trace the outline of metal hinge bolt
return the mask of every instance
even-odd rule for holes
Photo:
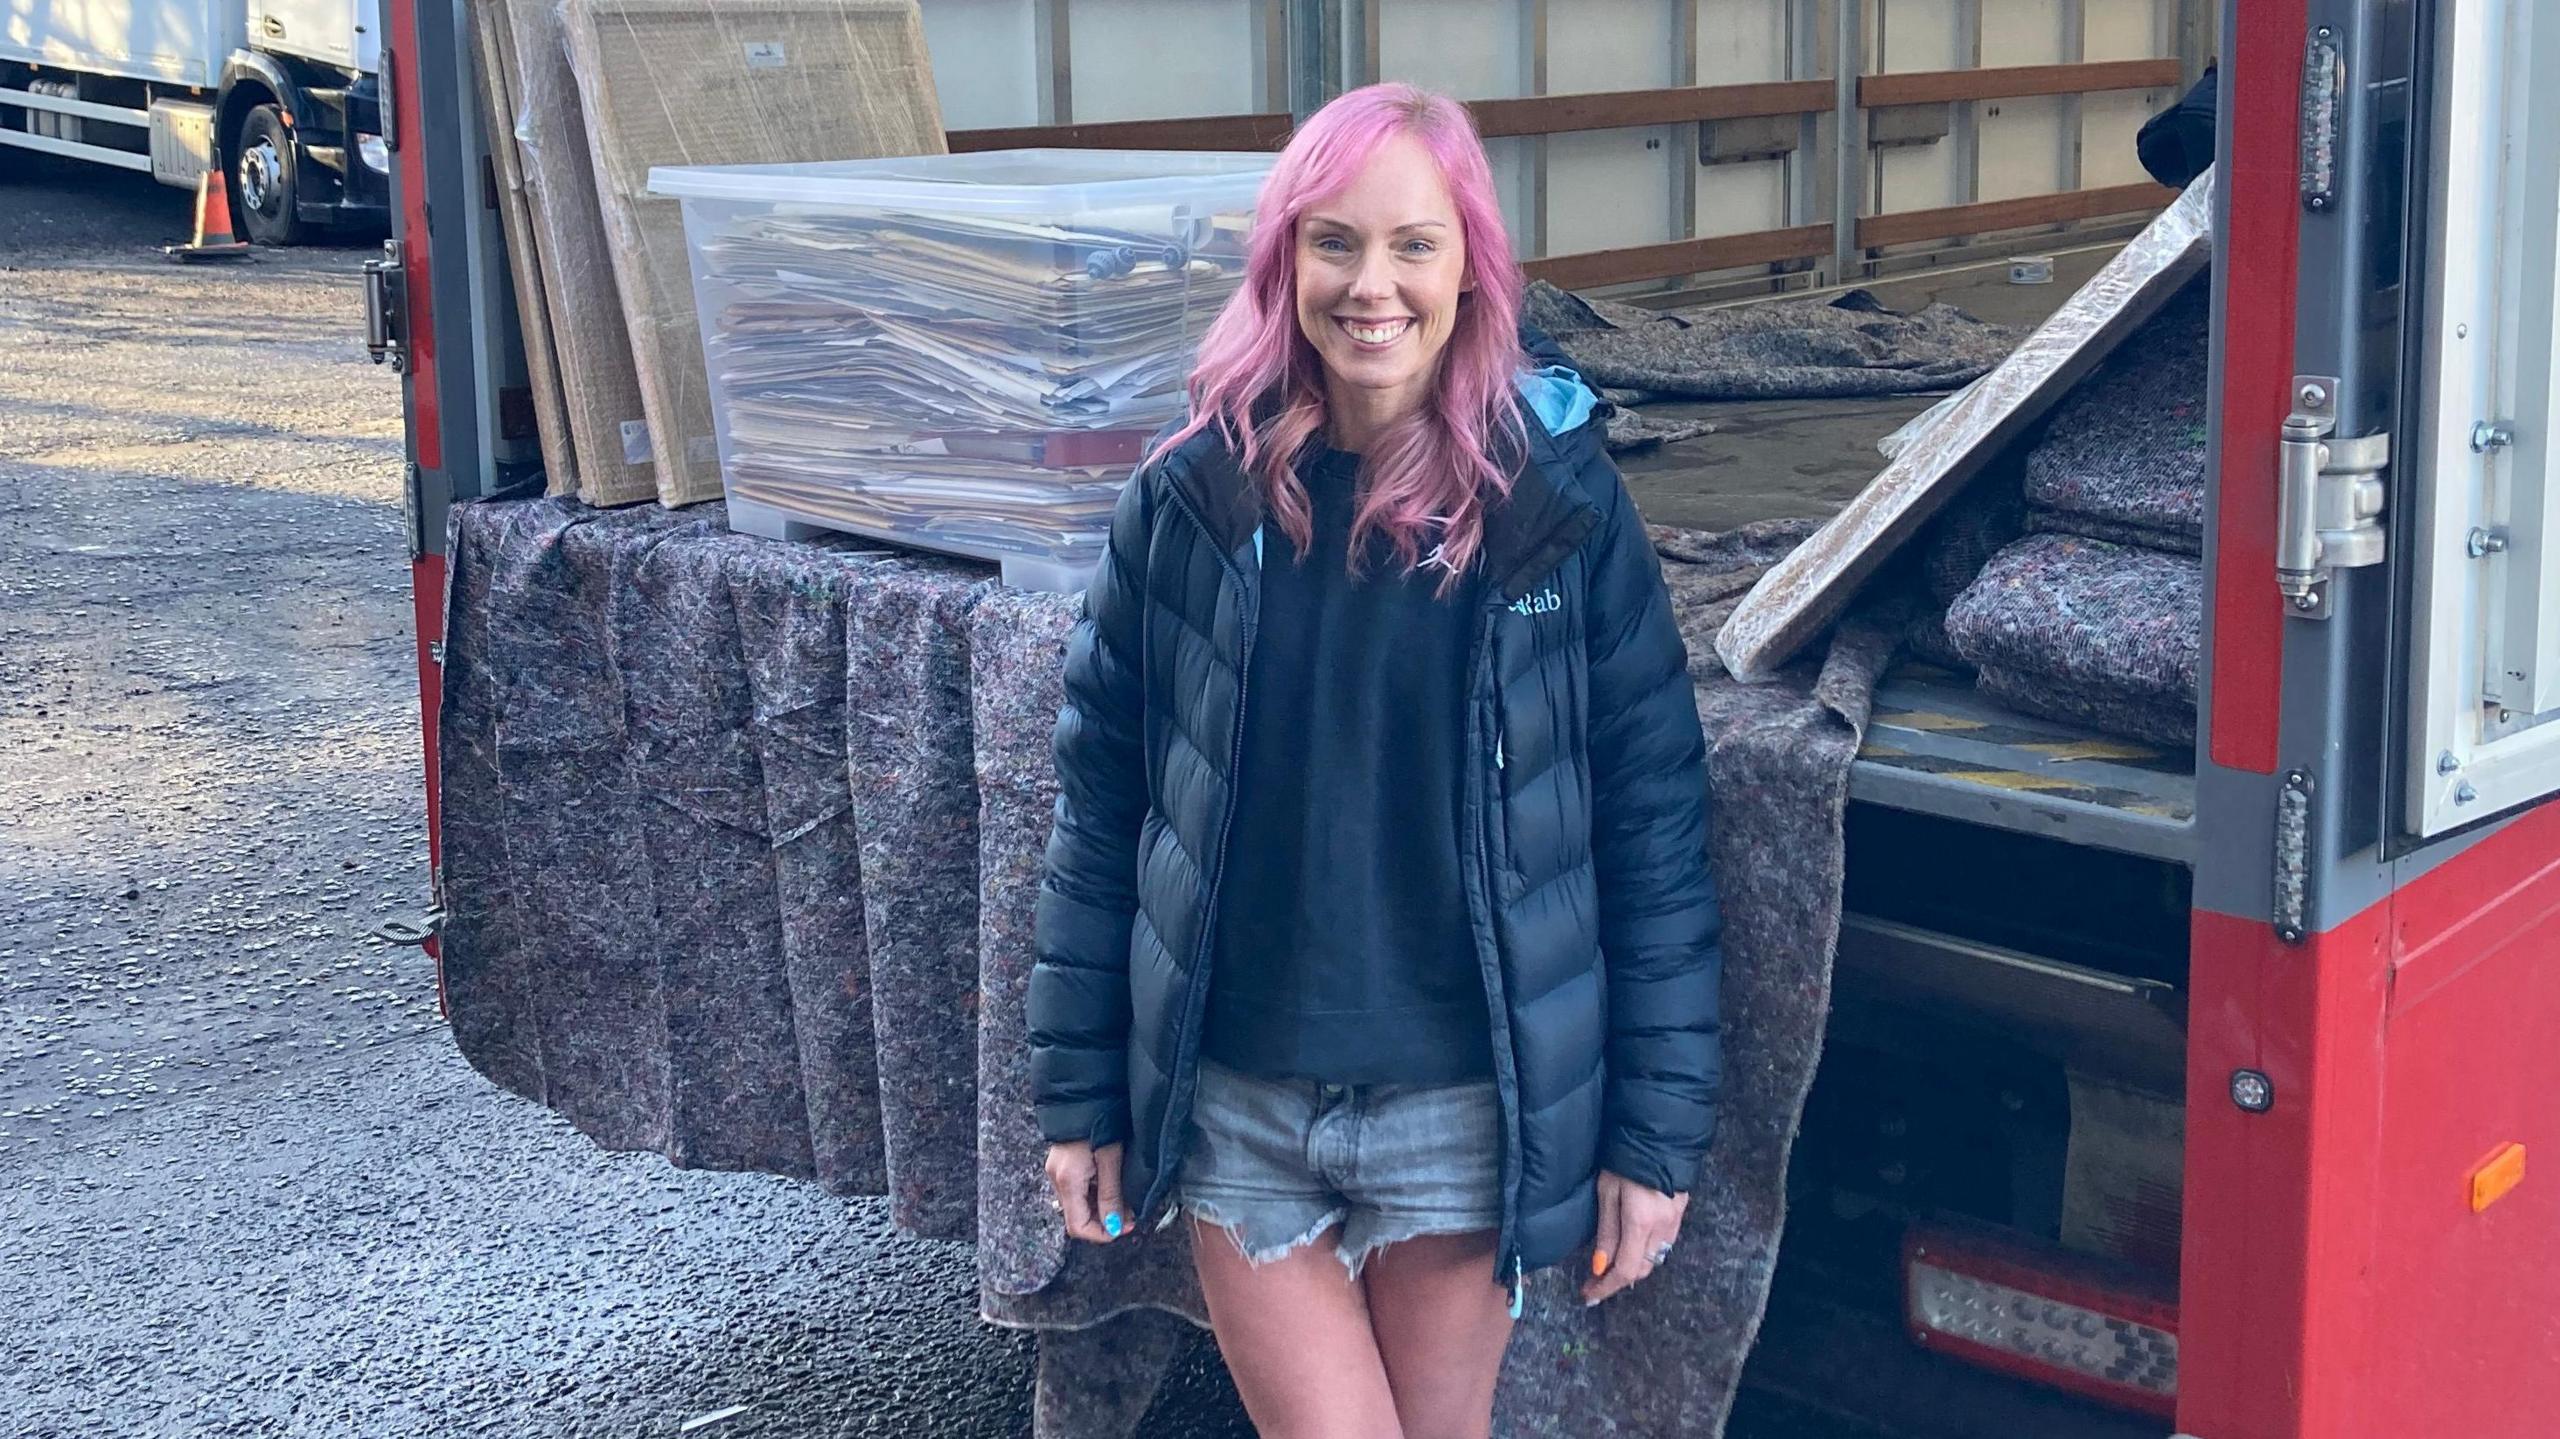
[[[2483,454],[2512,446],[2515,440],[2515,431],[2511,422],[2482,420],[2474,423],[2470,435],[2470,446],[2474,452]]]
[[[2475,559],[2505,552],[2509,547],[2509,537],[2503,529],[2480,527],[2474,527],[2469,531],[2466,542],[2466,554]]]
[[[2479,796],[2475,787],[2470,781],[2461,781],[2454,789],[2453,798],[2456,805],[2465,805],[2475,802]]]
[[[2437,759],[2435,769],[2440,776],[2450,776],[2459,771],[2461,764],[2458,758],[2450,751],[2444,751]]]
[[[2230,1094],[2236,1106],[2246,1112],[2261,1113],[2271,1109],[2273,1101],[2273,1088],[2271,1078],[2262,1072],[2251,1069],[2240,1069],[2233,1073],[2230,1080]]]

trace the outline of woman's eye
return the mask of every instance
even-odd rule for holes
[[[1346,253],[1349,247],[1345,241],[1337,236],[1327,236],[1319,238],[1314,245],[1321,253],[1336,254]]]
[[[1428,255],[1434,252],[1435,247],[1430,241],[1417,239],[1407,242],[1404,248],[1407,255],[1422,256]]]

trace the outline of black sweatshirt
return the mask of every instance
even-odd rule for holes
[[[1346,568],[1359,456],[1325,449],[1299,468],[1312,503],[1312,550],[1302,559],[1277,527],[1266,527],[1260,610],[1249,668],[1244,742],[1220,908],[1203,1052],[1218,1063],[1256,1075],[1349,1084],[1458,1082],[1492,1075],[1489,1009],[1462,891],[1460,830],[1465,755],[1466,678],[1478,587],[1471,581],[1438,598],[1439,570],[1408,572],[1376,538],[1357,578]]]

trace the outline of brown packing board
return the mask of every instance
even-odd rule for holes
[[[556,6],[546,0],[480,0],[491,7],[504,42],[499,56],[512,106],[506,130],[526,196],[558,372],[578,469],[578,497],[594,506],[616,506],[653,500],[658,494],[657,469],[650,456],[639,381],[622,319],[611,256]]]
[[[577,493],[577,468],[538,255],[539,244],[509,119],[516,111],[504,61],[504,20],[496,0],[480,0],[473,7],[475,59],[480,74],[489,148],[499,172],[501,213],[546,478],[546,493],[557,497]]]
[[[671,507],[719,497],[722,485],[680,201],[647,193],[652,166],[789,163],[945,153],[945,142],[918,10],[912,0],[567,0],[562,6],[621,293],[659,468],[659,499]]]
[[[1950,404],[1944,415],[1906,443],[1875,479],[1816,533],[1763,576],[1715,637],[1718,655],[1732,675],[1747,682],[1766,681],[1833,622],[1868,578],[1988,462],[2059,401],[2130,333],[2151,316],[2210,260],[2215,177],[2209,170],[1995,368]]]

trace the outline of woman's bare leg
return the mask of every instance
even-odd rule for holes
[[[1496,1234],[1489,1230],[1463,1234],[1423,1236],[1380,1247],[1363,1269],[1369,1317],[1405,1439],[1486,1439],[1494,1393],[1512,1326],[1508,1293],[1492,1275]]]
[[[1194,1256],[1219,1348],[1261,1439],[1401,1439],[1402,1432],[1360,1284],[1350,1279],[1334,1248],[1335,1229],[1283,1257],[1260,1265],[1249,1264],[1224,1229],[1193,1221]]]

